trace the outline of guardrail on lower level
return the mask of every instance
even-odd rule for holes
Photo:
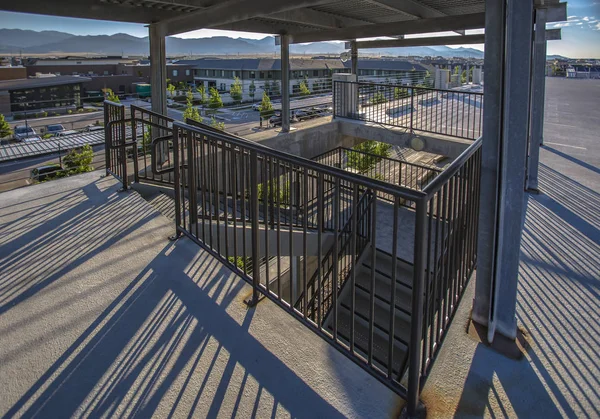
[[[481,136],[483,124],[483,93],[455,90],[443,90],[417,86],[409,86],[360,82],[334,81],[334,116],[359,120],[408,129],[412,131],[420,131],[474,140]]]

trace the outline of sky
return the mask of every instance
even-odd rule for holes
[[[569,0],[567,8],[568,14],[568,21],[548,24],[547,29],[562,28],[562,40],[548,42],[548,55],[561,55],[573,58],[600,58],[600,0]],[[148,35],[147,29],[144,25],[57,17],[6,12],[0,12],[0,28],[40,30],[53,30],[71,33],[77,35],[111,35],[117,33],[126,33],[134,36],[143,37]],[[235,32],[205,29],[181,34],[176,36],[183,38],[196,38],[218,36],[224,36],[260,39],[267,35],[244,32]],[[475,48],[483,50],[483,44],[461,46]],[[466,33],[477,33],[477,31],[469,31]],[[462,45],[456,45],[451,47],[456,48]]]

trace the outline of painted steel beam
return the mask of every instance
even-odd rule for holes
[[[231,0],[233,1],[221,2],[214,6],[181,16],[163,21],[167,35],[172,35],[202,28],[212,28],[230,23],[243,21],[257,17],[265,16],[270,14],[284,12],[327,3],[332,0],[298,0],[294,1],[274,0]]]
[[[535,8],[543,8],[546,10],[547,20],[548,23],[567,21],[567,4],[565,1],[564,3],[552,4],[543,6],[539,6]]]
[[[370,22],[323,12],[306,8],[297,10],[281,12],[267,15],[265,18],[272,20],[287,22],[292,22],[329,29],[342,28],[353,26],[369,24]]]
[[[457,16],[450,16],[435,18],[404,21],[400,24],[397,22],[373,25],[367,25],[335,30],[312,31],[292,36],[292,43],[301,43],[362,38],[382,36],[391,36],[424,33],[450,31],[483,28],[485,24],[485,13],[476,13]]]
[[[180,13],[172,11],[136,6],[132,4],[119,4],[105,3],[98,1],[85,1],[69,0],[56,2],[46,1],[28,1],[0,0],[0,10],[25,13],[91,19],[113,21],[137,23],[149,24],[163,18],[172,18],[180,15]]]
[[[367,41],[360,41],[356,42],[358,49],[383,48],[405,47],[422,46],[449,45],[472,44],[480,44],[485,42],[485,35],[481,34],[476,35],[456,36],[430,37],[402,39],[379,40]],[[348,41],[346,44],[346,48],[350,48]]]
[[[412,0],[368,0],[372,3],[377,4],[392,10],[398,11],[411,16],[419,18],[429,18],[442,17],[447,15],[437,10],[418,1]]]
[[[559,40],[563,39],[562,38],[562,33],[560,28],[556,29],[547,29],[546,32],[546,41]]]

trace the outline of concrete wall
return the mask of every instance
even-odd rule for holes
[[[432,134],[423,135],[408,132],[404,129],[391,127],[383,128],[378,125],[365,122],[339,118],[335,120],[315,120],[299,126],[300,129],[274,135],[273,129],[246,136],[250,140],[255,141],[277,150],[306,158],[311,158],[340,146],[351,148],[367,140],[373,140],[403,147],[413,147],[413,138],[418,138],[423,148],[416,151],[424,151],[442,155],[452,158],[458,157],[473,141]]]
[[[272,135],[273,131],[267,131],[259,135],[247,136],[252,140],[260,143],[277,150],[306,158],[311,158],[335,148],[341,146],[350,148],[365,141],[363,138],[355,138],[351,136],[347,136],[340,133],[337,121],[331,122],[324,122],[313,125],[313,126],[291,131],[288,133],[280,133],[274,136]]]
[[[379,125],[366,122],[346,119],[337,119],[336,122],[341,137],[346,138],[348,142],[352,142],[359,143],[366,140],[373,140],[387,143],[403,147],[407,147],[414,148],[413,138],[419,138],[418,143],[424,148],[416,151],[424,151],[442,155],[452,158],[458,157],[473,141],[448,137],[440,135],[430,134],[425,135],[412,133],[402,128],[383,128]]]

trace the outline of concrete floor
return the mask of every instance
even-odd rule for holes
[[[1,417],[30,417],[55,418],[93,416],[184,417],[389,417],[398,414],[402,400],[269,301],[263,301],[254,309],[247,309],[243,302],[251,288],[221,264],[185,238],[173,243],[167,240],[174,225],[134,192],[117,193],[118,186],[112,178],[100,179],[98,171],[0,194],[0,409]]]
[[[422,395],[430,417],[522,417],[526,418],[585,417],[600,417],[600,145],[598,141],[599,122],[597,116],[600,94],[600,80],[574,80],[547,78],[545,146],[541,151],[540,184],[541,195],[528,195],[521,250],[517,319],[529,347],[521,360],[509,360],[465,333],[474,287],[472,279]]]

